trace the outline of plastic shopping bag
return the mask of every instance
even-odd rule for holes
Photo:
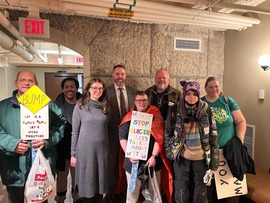
[[[46,200],[50,197],[54,195],[56,190],[55,185],[54,177],[53,177],[50,166],[48,162],[39,148],[37,151],[36,157],[32,166],[25,185],[25,189],[24,193],[25,197],[25,201],[26,203],[30,203],[34,202],[37,203],[42,202]]]
[[[150,181],[153,191],[152,198],[153,201],[156,202],[162,203],[162,198],[161,196],[159,184],[157,180],[156,174],[154,168],[151,167],[152,168],[148,167],[148,177]],[[151,169],[153,169],[152,170],[151,172]]]

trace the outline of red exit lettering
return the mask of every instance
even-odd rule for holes
[[[44,21],[40,20],[25,19],[24,23],[25,33],[28,34],[44,35]]]
[[[77,64],[78,63],[83,63],[84,62],[84,58],[78,57],[76,59]]]

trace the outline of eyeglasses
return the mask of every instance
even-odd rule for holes
[[[28,83],[29,84],[33,84],[36,82],[33,80],[19,79],[19,81],[18,79],[19,83],[24,84]]]
[[[98,91],[102,92],[106,89],[105,88],[101,88],[93,87],[89,87],[94,91]]]
[[[139,104],[148,102],[148,99],[144,99],[142,100],[136,100],[134,101],[139,103]]]

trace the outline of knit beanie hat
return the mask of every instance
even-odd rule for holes
[[[180,81],[180,84],[183,88],[183,95],[182,100],[183,98],[182,107],[182,113],[181,111],[182,116],[186,121],[187,117],[187,114],[185,106],[185,97],[188,91],[191,90],[196,91],[198,95],[198,103],[197,101],[195,110],[194,115],[197,119],[198,117],[198,112],[199,114],[198,108],[199,110],[201,106],[200,97],[200,85],[199,83],[194,81],[190,82],[184,81]]]
[[[197,92],[199,99],[200,97],[200,84],[198,82],[192,81],[194,82],[180,81],[180,84],[183,88],[183,97],[184,99],[186,95],[189,90],[193,90]]]

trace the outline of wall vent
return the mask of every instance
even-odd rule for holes
[[[247,148],[249,154],[253,159],[254,160],[255,144],[255,126],[253,125],[247,124],[247,126],[245,136],[244,142]]]
[[[181,51],[197,51],[195,52],[201,51],[201,41],[200,39],[196,39],[180,38],[174,38],[174,50]]]

